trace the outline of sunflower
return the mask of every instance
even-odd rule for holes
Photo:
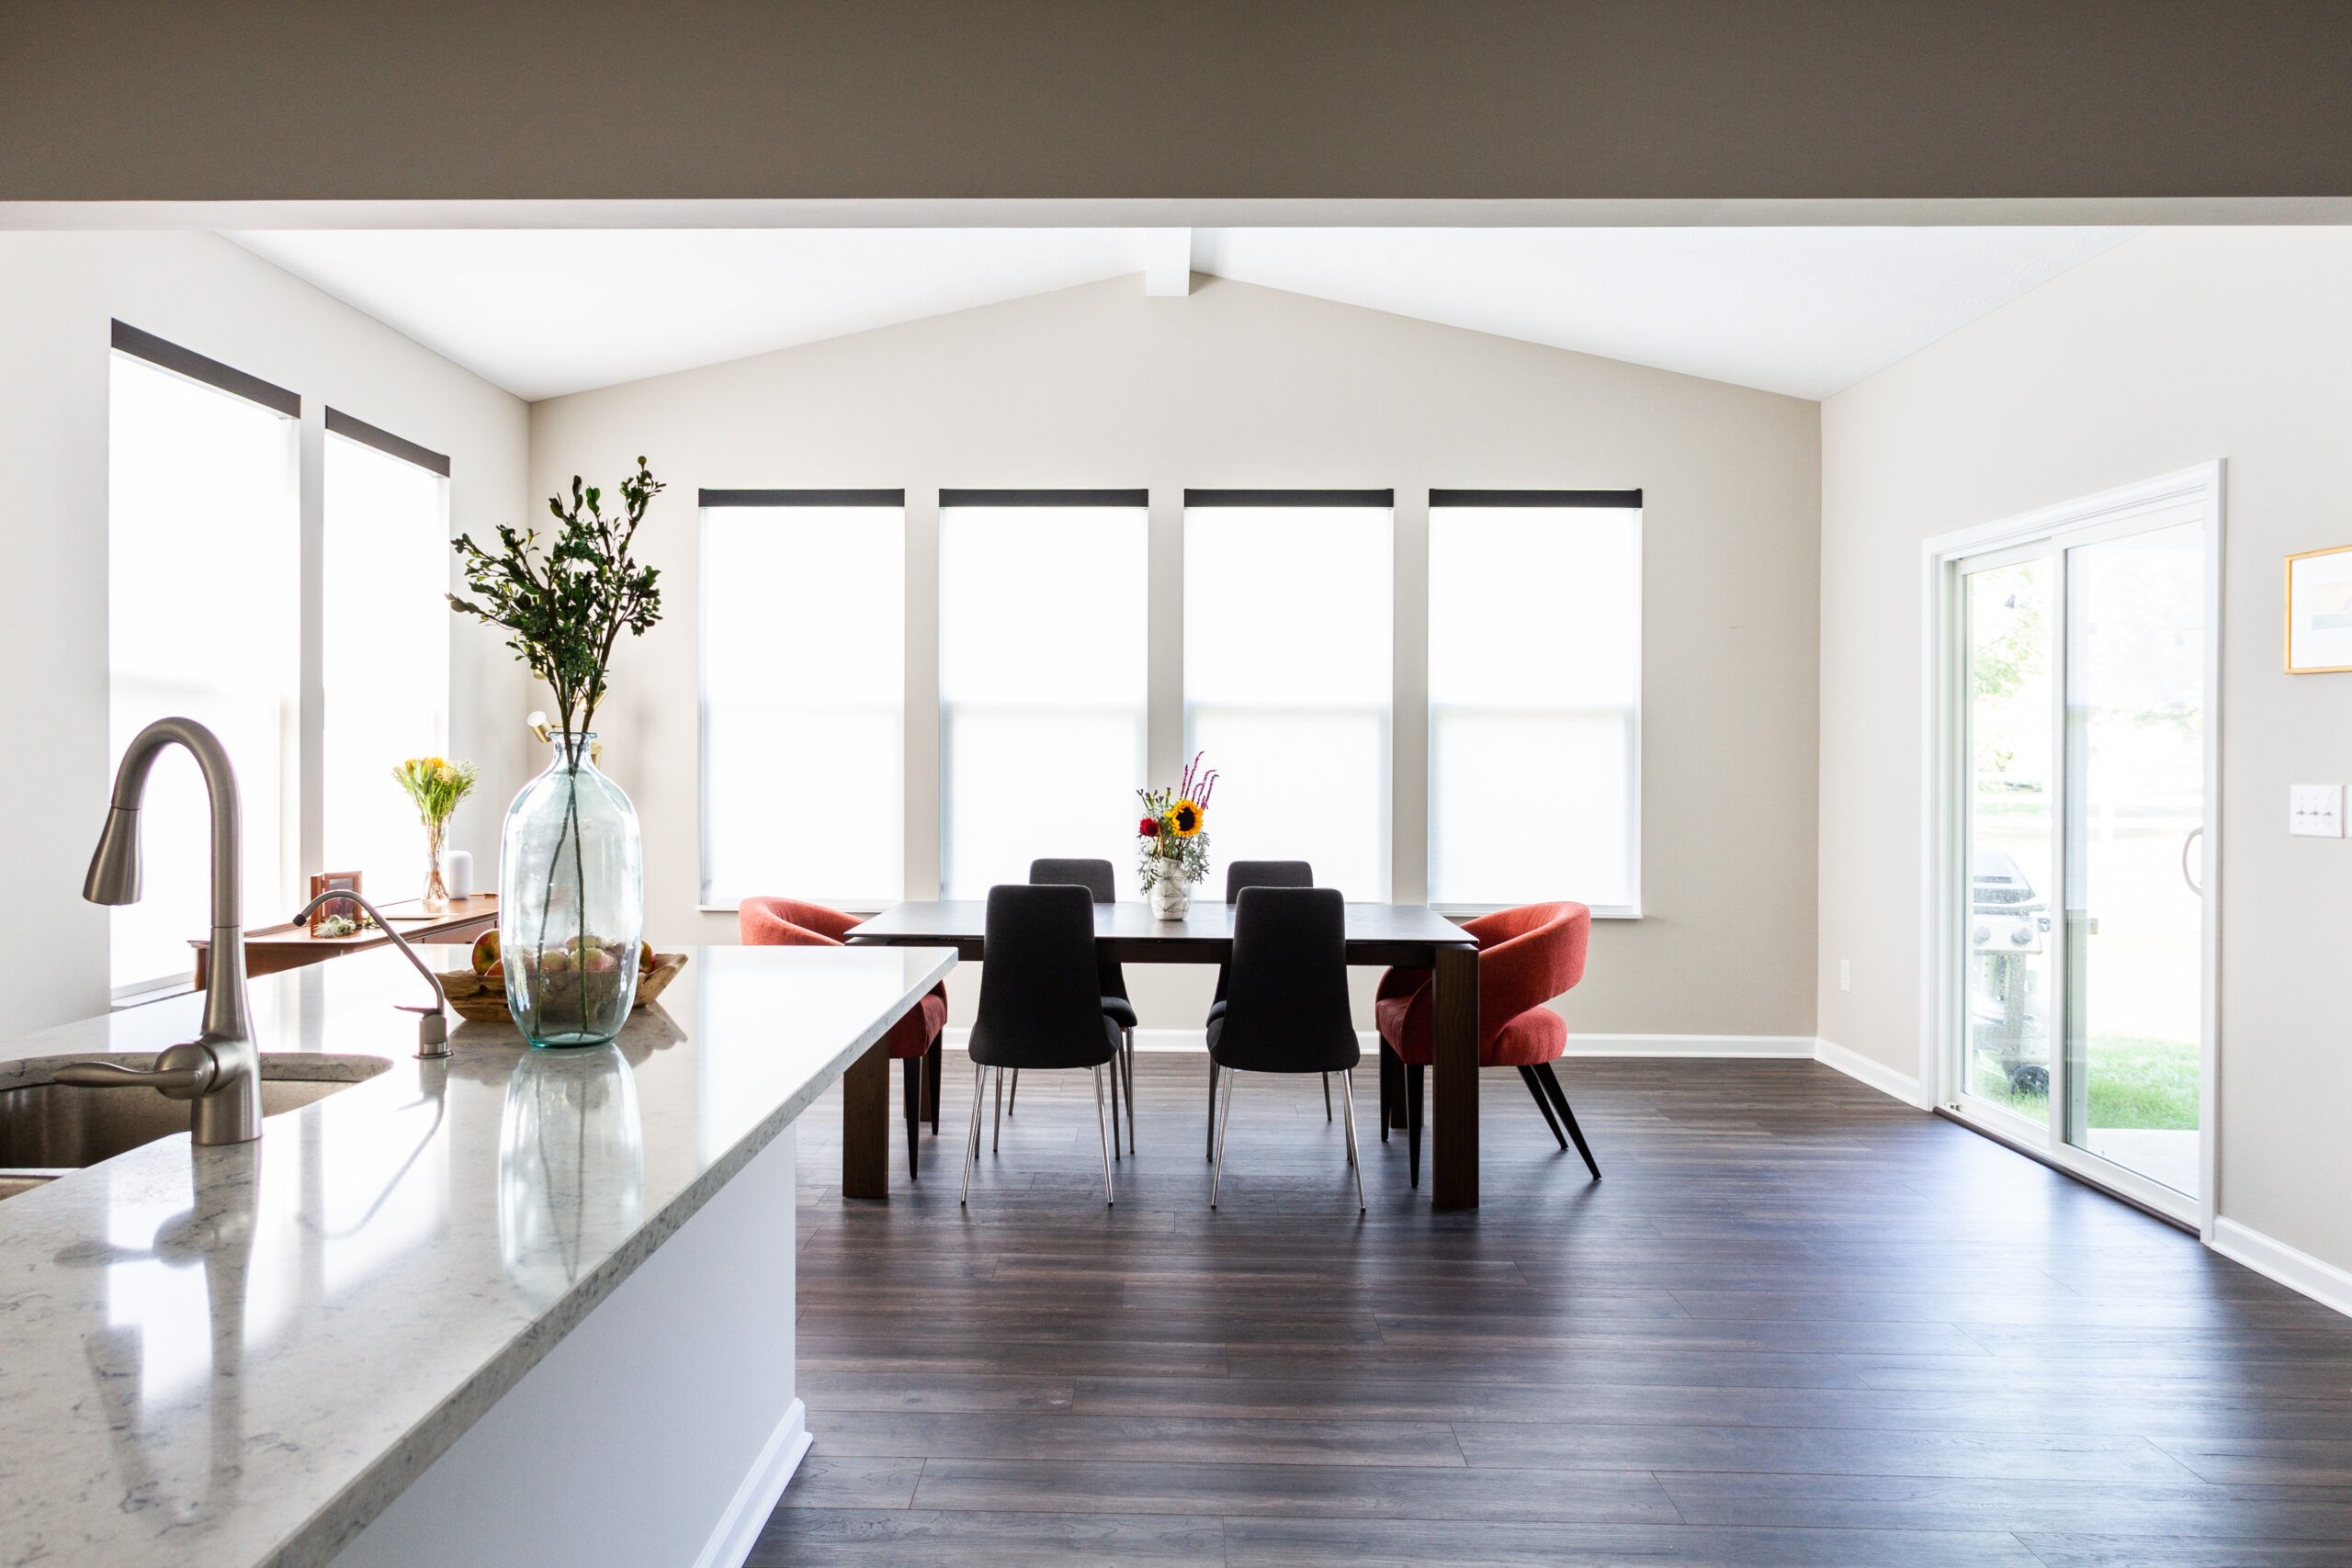
[[[1173,832],[1178,838],[1189,838],[1199,832],[1203,825],[1203,809],[1191,799],[1178,799],[1169,809],[1167,818]]]

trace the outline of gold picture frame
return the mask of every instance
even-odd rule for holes
[[[2290,674],[2352,672],[2352,545],[2290,555],[2286,558],[2285,609],[2285,670]]]

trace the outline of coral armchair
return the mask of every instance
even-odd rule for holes
[[[1463,928],[1478,941],[1479,1066],[1516,1067],[1564,1151],[1571,1137],[1595,1179],[1600,1174],[1551,1065],[1566,1053],[1566,1021],[1544,1004],[1577,985],[1584,971],[1590,930],[1590,911],[1582,904],[1560,901],[1504,910],[1468,920]],[[1384,975],[1375,995],[1375,1019],[1383,1042],[1383,1141],[1391,1124],[1396,1083],[1403,1080],[1410,1180],[1418,1186],[1424,1068],[1433,1061],[1434,1018],[1431,969],[1394,967]]]
[[[908,1134],[910,1175],[919,1179],[918,1132],[920,1122],[928,1118],[935,1136],[938,1131],[942,1063],[941,1038],[949,1010],[944,984],[924,996],[883,1038],[890,1057],[905,1063],[903,1097]],[[739,905],[739,933],[743,945],[844,945],[846,935],[861,922],[851,915],[822,906],[774,897],[752,897]]]

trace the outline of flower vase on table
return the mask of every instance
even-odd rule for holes
[[[1188,917],[1193,886],[1206,877],[1209,841],[1204,829],[1206,807],[1217,774],[1201,770],[1197,752],[1175,788],[1137,792],[1146,810],[1138,827],[1140,884],[1157,920],[1180,920]]]

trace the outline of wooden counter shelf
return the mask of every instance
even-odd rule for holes
[[[304,925],[285,924],[251,930],[244,936],[248,976],[257,977],[389,944],[389,938],[380,931],[367,928],[344,937],[311,936]],[[469,943],[498,923],[498,899],[493,894],[452,899],[446,913],[424,914],[415,899],[379,907],[401,937],[412,943]],[[204,987],[209,972],[209,939],[193,939],[190,943],[196,953],[196,987]]]

